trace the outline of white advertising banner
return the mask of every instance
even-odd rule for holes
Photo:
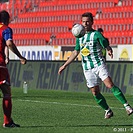
[[[73,50],[74,50],[74,46],[17,46],[18,49],[23,56],[28,60],[67,60],[70,56]],[[133,45],[119,45],[116,47],[112,47],[113,51],[113,59],[110,58],[110,55],[109,57],[107,53],[106,57],[107,61],[125,61],[123,60],[128,61],[133,61]],[[9,53],[10,55],[10,59],[13,60],[18,60],[18,57],[10,51]],[[79,56],[75,59],[79,61],[81,60],[81,58],[80,53]]]
[[[109,61],[118,61],[118,53],[117,55],[118,51],[117,53],[117,47],[112,47],[113,53],[113,58],[111,58],[108,54],[107,49],[106,52],[106,60]]]
[[[54,47],[52,46],[17,46],[18,49],[23,56],[28,60],[53,60],[54,58]],[[10,59],[17,60],[18,60],[18,57],[15,55],[10,51],[9,53],[10,55]]]
[[[120,61],[133,61],[133,45],[118,45],[118,51],[117,49],[118,52],[117,53],[119,62]]]

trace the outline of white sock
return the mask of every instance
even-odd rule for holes
[[[104,110],[107,112],[111,110],[109,107],[107,110]]]
[[[126,103],[125,102],[124,107],[126,107],[130,104]]]

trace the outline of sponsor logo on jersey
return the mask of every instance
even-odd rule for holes
[[[83,44],[80,44],[81,47],[85,46],[85,44],[81,43]]]
[[[83,56],[87,56],[91,54],[90,53],[89,49],[85,48],[84,47],[81,51],[81,53]]]

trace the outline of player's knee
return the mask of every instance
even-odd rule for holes
[[[106,84],[106,87],[110,89],[115,85],[108,83],[110,84]]]
[[[95,96],[99,93],[93,91],[92,93],[94,97]]]
[[[94,96],[95,96],[100,93],[99,87],[93,87],[95,88],[91,88],[91,91]]]

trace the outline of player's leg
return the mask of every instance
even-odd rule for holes
[[[116,98],[123,104],[126,109],[128,115],[132,114],[133,112],[133,110],[129,104],[128,104],[126,99],[121,90],[117,87],[116,87],[112,81],[112,79],[111,79],[106,66],[105,64],[104,64],[100,66],[99,69],[99,76],[104,83],[106,87],[110,89]]]
[[[3,101],[2,106],[3,104],[4,119],[4,124],[8,124],[11,120],[11,116],[12,106],[11,95],[11,91],[10,86],[6,85],[7,84],[3,84],[0,86],[3,94]]]
[[[100,86],[94,86],[96,87],[92,87],[91,90],[92,93],[94,98],[98,105],[99,104],[104,110],[108,110],[109,106],[108,106],[104,97],[100,92],[99,87]]]
[[[113,112],[112,111],[109,107],[106,101],[106,100],[102,94],[100,93],[99,86],[94,86],[96,87],[92,87],[91,90],[92,93],[94,98],[98,105],[99,104],[105,111],[105,118],[107,119],[113,116]]]
[[[111,90],[114,95],[124,106],[126,110],[128,115],[131,115],[133,113],[133,109],[131,107],[128,103],[124,95],[120,89],[116,86],[114,85],[111,78],[109,77],[108,77],[103,81],[105,85],[105,86]]]
[[[107,113],[108,111],[108,116],[106,112],[105,118],[109,118],[114,115],[113,114],[113,113],[110,109],[104,97],[100,92],[99,87],[98,76],[91,70],[86,70],[88,71],[84,71],[85,78],[86,78],[88,88],[90,88],[94,98],[98,105],[99,104]],[[111,115],[110,113],[111,111]]]
[[[1,72],[0,79],[0,89],[2,90],[3,96],[3,104],[2,102],[4,116],[4,120],[3,127],[17,127],[20,125],[15,124],[12,119],[11,116],[12,111],[12,107],[11,92],[10,83],[10,79],[9,75],[8,70],[7,68],[0,68],[0,74]]]
[[[106,87],[110,89],[116,98],[123,104],[127,103],[127,101],[121,90],[113,84],[112,79],[109,77],[108,77],[103,81]]]
[[[126,110],[128,115],[131,115],[133,112],[133,110],[129,104],[128,104],[126,99],[121,90],[116,86],[114,84],[112,81],[112,80],[109,75],[108,72],[108,71],[105,65],[101,65],[99,69],[99,76],[104,83],[106,87],[110,89],[114,95],[124,106]]]
[[[0,86],[0,87],[2,91],[3,95],[3,106],[4,120],[3,127],[20,127],[20,125],[14,123],[11,117],[12,110],[12,106],[11,93],[11,89],[9,85],[5,83]]]

